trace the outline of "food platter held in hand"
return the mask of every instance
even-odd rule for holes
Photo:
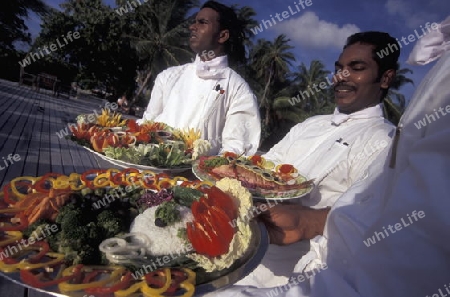
[[[200,132],[193,129],[175,129],[163,123],[148,121],[138,125],[134,119],[122,120],[120,114],[116,114],[104,109],[101,115],[97,117],[95,122],[86,121],[86,116],[79,116],[77,124],[70,127],[72,134],[69,138],[89,150],[97,153],[101,158],[114,165],[124,168],[133,167],[142,170],[152,170],[169,173],[179,173],[191,168],[192,162],[200,156],[208,154],[211,147],[208,141],[200,139]],[[87,117],[91,119],[96,117]]]
[[[19,284],[56,296],[154,296],[200,296],[229,286],[243,278],[259,264],[269,244],[268,236],[264,226],[248,219],[248,214],[252,209],[251,194],[235,179],[223,179],[214,185],[208,182],[190,181],[183,177],[170,178],[165,174],[128,168],[124,169],[93,170],[68,175],[49,173],[40,177],[17,177],[4,187],[0,195],[0,253],[4,256],[0,261],[1,274]]]
[[[312,180],[308,180],[305,176],[300,175],[297,170],[292,165],[286,164],[275,166],[273,162],[266,160],[260,156],[252,156],[248,157],[238,156],[236,154],[228,152],[221,156],[202,157],[194,162],[192,170],[196,177],[204,181],[215,182],[225,177],[234,178],[238,180],[257,198],[266,200],[295,199],[303,197],[307,195],[312,191],[314,184]]]

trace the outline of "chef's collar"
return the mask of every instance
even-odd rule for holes
[[[194,63],[196,66],[196,73],[198,77],[205,79],[215,79],[226,78],[224,71],[228,68],[228,59],[227,55],[216,57],[211,60],[207,61],[202,61],[199,55],[197,55]]]
[[[378,104],[378,105],[370,107],[364,109],[350,114],[346,114],[339,112],[339,110],[336,106],[333,116],[331,120],[333,124],[337,125],[338,126],[343,123],[351,119],[366,119],[379,117],[383,117],[383,106],[382,104]]]
[[[450,15],[440,24],[439,24],[437,29],[432,31],[428,33],[420,39],[417,42],[409,56],[407,63],[413,65],[424,65],[429,63],[439,58],[445,52],[450,50]]]

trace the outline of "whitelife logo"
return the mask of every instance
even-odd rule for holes
[[[414,30],[414,34],[411,34],[406,37],[403,36],[401,39],[401,43],[397,37],[397,44],[390,44],[385,48],[377,52],[377,54],[380,59],[394,52],[399,50],[398,46],[402,47],[402,42],[405,46],[423,37],[429,33],[433,30],[437,30],[439,25],[437,23],[433,23],[427,22],[424,29],[421,24],[420,27],[423,34],[424,35],[419,35],[421,34],[417,30]]]
[[[33,53],[33,52],[28,54],[23,60],[18,62],[19,63],[21,67],[25,67],[38,60],[46,55],[48,55],[62,48],[68,44],[68,43],[80,38],[80,32],[76,31],[72,33],[72,31],[69,31],[66,36],[62,35],[61,35],[63,39],[64,43],[61,43],[60,39],[58,38],[56,39],[56,43],[57,44],[53,43],[49,45],[44,45],[42,50],[39,46],[37,51]],[[49,51],[50,48],[51,52]],[[32,59],[33,61],[30,60]]]
[[[438,110],[434,109],[434,115],[432,114],[426,114],[425,117],[421,120],[420,120],[413,124],[415,125],[417,129],[422,129],[420,128],[425,127],[432,122],[434,122],[438,119],[440,119],[440,117],[438,111],[439,111],[442,116],[444,116],[450,113],[450,105],[447,105],[445,108],[445,112],[443,107],[438,108]]]
[[[375,231],[373,236],[364,240],[363,241],[366,246],[369,247],[384,239],[389,236],[389,233],[393,234],[405,227],[409,226],[421,219],[425,217],[425,212],[423,211],[418,211],[414,210],[411,215],[407,214],[407,219],[405,222],[404,218],[401,218],[401,223],[397,223],[393,225],[388,225],[387,230],[384,226],[382,232],[379,232]]]
[[[267,29],[278,23],[275,19],[275,18],[280,22],[300,12],[313,4],[311,0],[307,0],[305,1],[301,0],[297,2],[294,2],[294,5],[295,9],[294,9],[290,6],[288,6],[288,10],[284,11],[280,14],[281,13],[276,13],[274,18],[271,14],[269,20],[262,20],[259,26],[256,26],[250,29],[254,35],[256,35],[264,31],[264,27],[267,31]]]

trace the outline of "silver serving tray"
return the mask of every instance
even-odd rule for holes
[[[252,232],[252,238],[250,242],[249,248],[242,258],[235,263],[230,268],[211,274],[209,278],[214,278],[212,281],[197,285],[194,296],[199,297],[212,292],[225,289],[242,279],[252,272],[261,262],[269,246],[269,239],[267,231],[264,225],[251,220],[250,225]],[[23,283],[20,278],[20,272],[10,273],[6,273],[0,272],[0,275],[18,285],[35,290],[42,293],[46,293],[51,296],[66,297],[99,297],[99,296],[88,294],[83,291],[75,292],[65,295],[60,293],[58,287],[54,286],[44,289],[35,288]],[[115,295],[111,294],[112,295],[102,295],[102,297],[112,297]]]
[[[87,147],[83,146],[82,145],[83,148],[96,155],[102,159],[112,164],[113,165],[126,169],[127,168],[134,168],[140,170],[150,170],[156,173],[160,173],[175,174],[184,172],[191,169],[191,166],[187,166],[170,168],[157,167],[145,165],[136,164],[123,161],[114,159],[106,156],[91,149]]]

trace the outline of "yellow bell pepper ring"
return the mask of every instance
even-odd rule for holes
[[[3,238],[0,242],[0,247],[3,247],[22,239],[22,232],[18,231],[6,231],[6,238]]]
[[[125,297],[129,296],[134,293],[137,293],[138,291],[142,292],[142,288],[144,285],[144,281],[141,281],[132,285],[128,288],[123,290],[119,290],[115,292],[114,291],[114,296],[117,297]]]
[[[109,172],[105,172],[98,175],[94,178],[93,183],[94,187],[99,188],[107,187],[114,183],[111,182],[111,176]]]
[[[54,259],[45,262],[37,263],[30,263],[26,260],[20,262],[19,268],[28,270],[33,269],[45,267],[51,267],[63,261],[65,256],[64,254],[55,253],[51,252],[48,252],[45,256],[49,257]]]
[[[69,177],[68,181],[70,185],[71,190],[78,191],[83,189],[87,186],[82,182],[81,178],[81,174],[75,173],[71,173]]]
[[[23,198],[29,194],[27,193],[21,193],[18,189],[17,187],[19,183],[20,184],[29,183],[31,187],[32,186],[33,186],[39,178],[27,176],[22,176],[24,177],[19,177],[15,178],[10,181],[10,188],[16,197],[20,199]]]

